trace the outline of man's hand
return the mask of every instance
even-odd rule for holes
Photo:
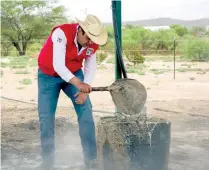
[[[80,81],[77,77],[75,77],[71,79],[70,82],[70,83],[74,85],[82,92],[86,93],[90,93],[92,91],[92,87],[89,85]]]
[[[82,83],[81,81],[81,83],[77,85],[77,88],[82,92],[86,93],[90,93],[92,91],[92,87],[89,85],[85,83]]]
[[[73,96],[77,99],[75,99],[76,104],[82,104],[86,101],[88,94],[86,93],[78,92]]]

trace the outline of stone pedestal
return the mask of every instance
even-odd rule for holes
[[[116,117],[102,117],[99,122],[97,126],[97,140],[98,156],[98,160],[99,170],[168,170],[168,164],[170,141],[170,123],[165,120],[159,119],[148,119],[145,123],[127,120],[124,121],[116,119]]]

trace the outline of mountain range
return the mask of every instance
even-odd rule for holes
[[[140,20],[134,21],[125,21],[121,24],[123,25],[127,25],[128,24],[132,25],[147,26],[169,26],[173,24],[176,24],[184,26],[189,28],[194,27],[204,27],[209,26],[209,18],[204,18],[192,20],[184,20],[168,18],[157,18],[155,19]],[[107,23],[108,26],[111,23]]]

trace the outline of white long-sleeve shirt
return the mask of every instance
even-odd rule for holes
[[[54,69],[61,78],[67,82],[69,82],[75,75],[66,67],[65,62],[65,57],[66,49],[67,39],[64,32],[59,28],[58,28],[52,33],[53,51],[53,65]],[[96,70],[96,55],[95,53],[93,54],[84,60],[84,83],[86,83],[90,85],[92,84],[95,74]],[[77,48],[78,48],[77,40],[77,36],[76,35],[74,42]],[[82,48],[79,52],[79,54],[85,49],[83,46]],[[59,37],[62,41],[61,42],[57,42],[57,40]]]

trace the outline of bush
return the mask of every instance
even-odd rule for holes
[[[15,57],[11,57],[10,60],[9,66],[12,68],[25,68],[27,65],[30,58],[27,56],[17,56]]]
[[[187,34],[188,34],[188,29],[186,27],[179,25],[173,24],[175,25],[171,25],[171,29],[175,31],[176,34],[178,34],[178,36],[182,37]]]
[[[1,44],[0,48],[1,46],[1,56],[9,56],[11,54],[12,46],[11,42],[7,41],[2,41]]]
[[[156,50],[156,54],[158,50],[162,52],[159,53],[164,54],[168,54],[172,53],[174,47],[173,43],[174,45],[174,37],[178,38],[178,37],[174,30],[170,29],[168,30],[160,30],[155,33],[155,38],[153,42],[154,46]]]
[[[41,48],[42,48],[42,44],[38,42],[37,42],[35,43],[34,43],[30,45],[29,46],[27,50],[27,55],[29,55],[29,56],[38,54]]]
[[[107,52],[99,52],[97,53],[97,57],[96,60],[97,58],[97,63],[100,64],[107,58]]]
[[[104,51],[108,51],[110,53],[114,53],[114,44],[113,46],[114,42],[113,40],[109,40],[105,45],[99,47],[99,50]]]
[[[26,79],[28,78],[24,79],[21,81],[20,82],[21,84],[28,85],[32,84],[32,80],[30,79]]]
[[[209,61],[209,42],[203,39],[195,39],[194,37],[190,37],[180,46],[180,50],[183,56],[182,57],[189,60],[194,61]]]
[[[123,50],[139,50],[140,48],[140,44],[136,41],[130,41],[126,40],[121,43],[123,43],[122,46]]]
[[[133,63],[134,65],[135,68],[136,66],[136,65],[144,62],[145,60],[145,58],[141,55],[139,51],[125,51],[125,53],[124,51],[125,55],[129,61]]]

